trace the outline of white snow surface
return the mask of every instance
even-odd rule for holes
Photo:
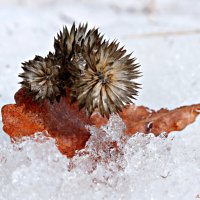
[[[200,0],[143,0],[139,1],[133,0],[122,1],[118,0],[62,0],[58,1],[52,0],[37,0],[33,1],[27,0],[0,0],[0,22],[1,26],[0,37],[0,64],[1,68],[0,79],[0,107],[9,103],[14,103],[13,95],[20,88],[18,74],[22,71],[19,63],[33,58],[35,54],[45,56],[49,50],[53,50],[53,37],[63,25],[71,25],[72,21],[81,22],[88,22],[90,26],[100,27],[106,38],[116,39],[138,58],[143,76],[139,81],[142,85],[136,105],[144,105],[156,110],[162,107],[171,109],[179,106],[200,103],[200,80],[199,76],[200,66]],[[57,150],[54,140],[37,133],[31,138],[23,138],[21,142],[13,144],[4,132],[0,129],[0,200],[44,200],[83,199],[138,199],[143,200],[178,199],[187,200],[200,198],[200,119],[180,132],[173,132],[167,139],[163,133],[159,138],[152,135],[146,136],[140,133],[129,138],[122,134],[125,127],[119,116],[113,115],[107,125],[98,129],[94,127],[89,127],[92,135],[84,149],[77,153],[73,159],[68,159]],[[118,146],[117,153],[111,146],[111,142],[117,142]]]

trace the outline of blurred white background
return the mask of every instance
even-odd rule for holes
[[[111,40],[118,39],[125,48],[138,58],[143,76],[140,80],[143,89],[140,91],[137,104],[144,104],[153,108],[167,107],[171,108],[180,105],[200,102],[199,87],[197,83],[199,79],[198,74],[200,67],[199,49],[200,39],[200,0],[143,0],[139,1],[133,0],[122,1],[118,0],[79,0],[75,1],[65,0],[37,0],[33,1],[17,0],[0,0],[0,20],[1,28],[0,35],[1,39],[0,48],[0,61],[1,69],[0,80],[2,84],[0,88],[0,106],[6,103],[13,102],[12,97],[16,90],[20,87],[17,83],[20,81],[17,76],[21,69],[21,62],[28,60],[33,58],[35,54],[46,55],[50,49],[53,51],[53,38],[63,25],[67,25],[71,26],[72,22],[81,23],[88,22],[90,26],[94,26],[99,27],[102,33]]]

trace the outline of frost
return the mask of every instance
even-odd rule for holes
[[[156,138],[153,134],[146,135],[139,133],[131,137],[122,134],[125,127],[120,117],[113,114],[107,125],[98,129],[94,127],[88,126],[91,136],[84,149],[77,152],[76,156],[69,160],[59,152],[56,147],[55,141],[39,133],[30,138],[24,138],[20,141],[13,144],[9,142],[1,141],[0,150],[0,186],[1,190],[0,195],[1,200],[38,200],[48,199],[52,200],[71,199],[166,199],[193,199],[200,193],[199,189],[200,179],[200,150],[198,142],[199,137],[197,126],[193,125],[192,129],[196,129],[197,134],[193,133],[174,136],[173,135],[166,138],[164,134]]]

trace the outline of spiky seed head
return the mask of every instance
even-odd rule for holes
[[[88,25],[87,24],[81,24],[77,27],[76,28],[75,23],[74,22],[70,30],[65,26],[61,32],[57,34],[57,38],[54,38],[55,57],[58,59],[62,66],[61,71],[61,79],[66,83],[66,87],[71,87],[73,84],[76,78],[80,76],[80,75],[84,70],[86,65],[86,61],[82,55],[82,50],[84,46],[89,46],[91,50],[96,50],[100,44],[102,40],[102,36],[100,36],[98,29],[94,28],[89,30],[87,30]]]
[[[72,89],[72,96],[76,94],[79,105],[79,109],[84,107],[89,116],[97,107],[102,116],[108,117],[110,113],[117,113],[122,110],[125,105],[131,103],[137,94],[137,89],[139,88],[139,84],[133,81],[141,75],[138,69],[139,65],[135,62],[136,58],[130,58],[132,54],[125,55],[126,51],[122,48],[118,48],[119,44],[115,41],[109,44],[109,43],[104,41],[98,48],[96,51],[91,51],[90,46],[85,46],[84,51],[82,55],[86,61],[86,68],[79,78],[76,81]]]
[[[77,27],[76,28],[75,23],[74,22],[70,30],[65,26],[64,26],[62,31],[61,31],[57,34],[57,38],[54,38],[55,57],[59,58],[63,58],[65,62],[69,62],[72,58],[73,61],[73,58],[76,53],[80,53],[81,51],[82,46],[86,45],[90,45],[90,47],[94,47],[96,45],[98,46],[101,41],[103,36],[100,36],[99,31],[97,28],[95,28],[87,30],[88,26],[86,22],[86,24],[81,24]]]
[[[60,65],[57,64],[53,58],[53,54],[50,54],[45,58],[38,56],[37,55],[34,59],[27,62],[21,63],[23,64],[22,68],[25,71],[18,76],[24,79],[21,83],[23,87],[27,88],[29,92],[33,94],[33,99],[36,101],[40,102],[46,99],[48,99],[53,103],[55,99],[59,101],[62,91],[60,88],[59,75],[59,73]]]
[[[73,24],[70,31],[68,30],[66,26],[64,26],[62,31],[61,31],[57,34],[57,38],[54,38],[54,41],[55,55],[57,59],[61,59],[64,62],[70,60],[72,56],[74,48],[75,38],[76,32],[75,25],[73,22]]]

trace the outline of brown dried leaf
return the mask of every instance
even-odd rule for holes
[[[89,131],[84,127],[87,125],[95,125],[98,127],[107,123],[107,119],[102,117],[97,111],[89,118],[85,115],[84,111],[79,111],[77,103],[71,105],[68,97],[61,99],[60,103],[51,104],[47,101],[46,101],[40,105],[32,101],[32,96],[26,96],[26,89],[20,89],[15,96],[16,104],[5,105],[2,109],[2,117],[4,126],[3,128],[6,133],[12,138],[32,135],[36,132],[42,132],[47,131],[51,137],[55,138],[58,148],[61,152],[71,158],[75,153],[75,151],[84,148],[86,141],[89,139],[90,135]],[[138,132],[142,132],[146,134],[151,133],[158,135],[164,132],[169,133],[172,131],[179,131],[183,129],[188,125],[194,122],[199,113],[200,108],[200,104],[197,105],[185,106],[172,110],[162,109],[157,112],[146,107],[132,105],[126,106],[120,115],[126,126],[125,134],[133,135]]]
[[[3,127],[4,131],[12,138],[32,135],[36,132],[42,132],[47,131],[51,137],[55,138],[58,148],[61,152],[69,157],[73,156],[76,150],[83,148],[90,135],[89,131],[85,127],[86,125],[91,124],[90,119],[86,117],[84,112],[78,110],[77,104],[70,105],[69,98],[62,98],[59,103],[50,104],[47,100],[40,105],[32,101],[32,97],[26,95],[26,89],[21,89],[16,93],[15,98],[16,104],[5,105],[2,109],[2,117],[4,126]]]
[[[155,111],[146,107],[142,106],[138,106],[132,105],[126,106],[123,111],[119,114],[120,116],[123,120],[126,126],[126,130],[125,133],[131,135],[136,134],[134,133],[141,132],[146,134],[150,133],[154,133],[157,136],[162,133],[165,132],[165,133],[169,133],[173,131],[178,131],[182,130],[188,125],[194,122],[196,118],[199,114],[200,106],[200,104],[195,104],[197,105],[185,106],[172,110],[164,109],[163,108],[157,111]],[[99,127],[106,124],[107,120],[103,118],[96,112],[91,117],[93,123],[98,127]]]

